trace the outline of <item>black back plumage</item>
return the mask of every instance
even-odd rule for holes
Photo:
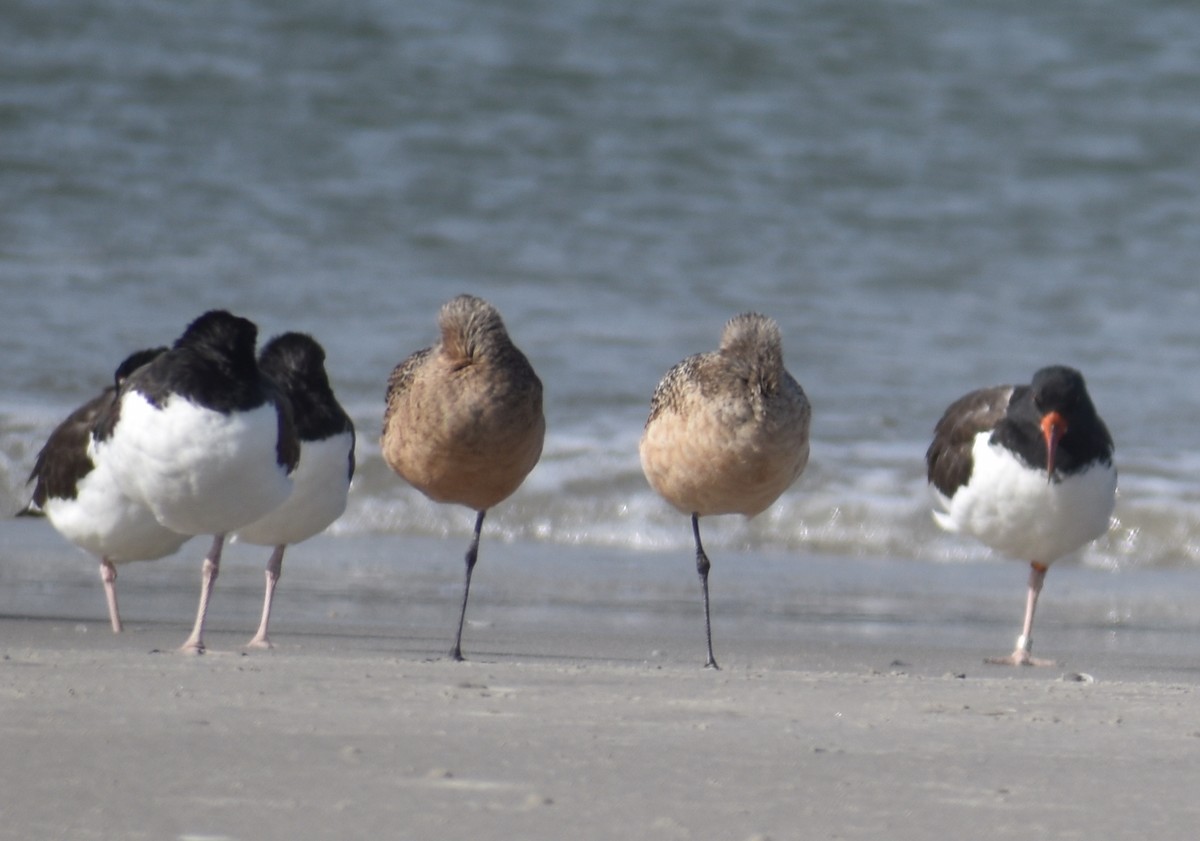
[[[952,403],[946,410],[936,426],[933,440],[926,454],[928,481],[946,496],[953,496],[954,492],[969,481],[973,468],[972,447],[977,434],[993,429],[1004,415],[1013,391],[1013,386],[996,386],[970,392]]]
[[[259,356],[259,367],[266,376],[274,381],[291,403],[297,432],[301,442],[319,441],[348,431],[352,437],[348,471],[352,479],[355,465],[353,438],[355,431],[351,419],[337,400],[324,367],[325,353],[320,344],[308,334],[289,332],[276,337],[265,345]]]
[[[177,394],[200,406],[220,412],[246,411],[258,408],[270,399],[270,393],[260,374],[255,357],[257,329],[253,322],[224,311],[208,311],[193,321],[175,343],[170,352],[161,356],[130,379],[128,387],[141,393],[152,404],[161,408],[171,394]]]
[[[218,412],[251,411],[271,401],[278,406],[279,429],[276,460],[290,472],[299,460],[299,447],[290,405],[277,386],[260,371],[255,356],[257,326],[252,322],[223,310],[211,310],[194,320],[169,350],[129,375],[111,405],[99,414],[92,433],[99,442],[110,437],[119,419],[121,396],[134,390],[156,407],[162,408],[171,395],[178,395],[199,406]]]
[[[969,481],[973,468],[972,448],[977,434],[991,431],[989,442],[1007,447],[1025,464],[1034,469],[1046,469],[1046,447],[1040,424],[1047,412],[1058,412],[1067,423],[1067,431],[1057,443],[1053,481],[1084,471],[1094,464],[1111,464],[1113,443],[1108,430],[1096,412],[1081,374],[1073,368],[1057,365],[1039,369],[1029,385],[991,387],[970,392],[950,405],[936,426],[933,440],[926,454],[928,480],[943,494],[950,496]]]
[[[114,373],[114,382],[100,394],[75,410],[53,430],[46,443],[39,452],[27,481],[36,482],[31,501],[37,507],[44,507],[48,499],[75,499],[78,492],[78,484],[95,467],[87,451],[88,436],[101,413],[111,408],[118,390],[130,375],[165,352],[167,348],[159,347],[134,352],[121,362]]]

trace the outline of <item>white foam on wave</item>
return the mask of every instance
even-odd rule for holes
[[[846,557],[915,559],[948,564],[978,563],[998,556],[973,540],[940,531],[931,520],[932,503],[924,476],[924,442],[895,441],[835,442],[817,438],[812,445],[813,458],[802,477],[768,510],[749,522],[738,516],[707,517],[702,532],[708,550],[778,549]],[[549,428],[543,457],[521,488],[487,515],[485,540],[689,553],[693,547],[689,521],[654,494],[643,477],[636,454],[640,427],[613,413],[570,426]],[[1182,456],[1177,462],[1138,452],[1118,459],[1120,474],[1118,500],[1111,531],[1065,562],[1112,570],[1200,565],[1200,469],[1200,457]],[[383,462],[370,431],[360,434],[357,471],[347,510],[326,532],[332,536],[396,535],[468,540],[475,519],[464,507],[434,504],[395,476]],[[55,411],[33,410],[0,414],[0,510],[17,511],[29,497],[24,480],[45,437],[60,418]]]

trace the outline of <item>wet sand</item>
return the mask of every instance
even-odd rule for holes
[[[1059,669],[985,667],[981,658],[1009,647],[1019,617],[1021,568],[1000,563],[967,570],[876,562],[814,560],[807,566],[771,555],[736,562],[796,574],[785,582],[736,573],[735,561],[714,553],[714,641],[722,671],[705,671],[697,586],[686,556],[504,546],[481,558],[462,664],[448,661],[459,584],[458,541],[316,540],[301,546],[281,582],[274,651],[242,651],[255,623],[264,554],[244,547],[231,555],[216,590],[209,655],[180,656],[198,586],[200,542],[164,565],[123,568],[119,584],[129,631],[111,635],[93,565],[30,524],[8,526],[0,539],[0,793],[0,838],[121,839],[660,839],[1193,838],[1199,821],[1194,760],[1200,748],[1200,648],[1183,585],[1196,583],[1189,572],[1160,578],[1056,567],[1047,582],[1041,653],[1062,658]],[[348,549],[360,560],[342,587],[318,574],[321,555]],[[960,594],[977,581],[979,600],[933,615],[915,593]],[[424,558],[388,578],[386,558],[399,548]],[[41,554],[51,583],[40,587],[23,560]]]

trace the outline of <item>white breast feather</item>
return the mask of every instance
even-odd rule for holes
[[[239,530],[235,536],[242,542],[269,546],[298,543],[322,531],[345,511],[349,486],[349,458],[352,436],[347,432],[320,441],[303,443],[299,464],[293,474],[293,492],[284,503],[263,517]]]
[[[222,413],[201,407],[173,394],[160,410],[135,391],[123,396],[117,428],[108,440],[94,447],[96,458],[110,459],[116,483],[128,496],[149,506],[161,524],[184,534],[214,534],[232,531],[257,519],[282,503],[290,493],[292,483],[276,460],[278,425],[275,407],[271,403],[247,412]]]
[[[937,498],[943,510],[934,512],[935,521],[946,530],[971,535],[993,549],[1015,558],[1049,564],[1108,531],[1114,505],[1117,475],[1113,465],[1096,465],[1082,473],[1071,475],[1059,482],[1049,483],[1045,472],[1030,470],[1007,449],[989,443],[990,433],[984,432],[976,436],[972,449],[974,463],[970,481],[949,498],[939,492]]]
[[[120,491],[110,470],[102,462],[79,481],[74,499],[48,498],[44,507],[45,513],[57,531],[73,543],[87,551],[116,563],[160,558],[177,550],[189,537],[162,527],[149,507],[131,499]]]

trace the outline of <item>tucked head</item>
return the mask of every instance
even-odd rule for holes
[[[325,352],[321,345],[308,334],[290,332],[279,335],[267,343],[260,354],[259,364],[263,374],[276,384],[291,404],[297,432],[302,441],[321,440],[337,433],[352,431],[352,423],[337,401],[324,366]]]
[[[782,341],[779,326],[773,319],[754,312],[747,312],[735,316],[728,321],[724,328],[720,345],[722,351],[738,354],[757,355],[767,352],[782,355]]]
[[[783,357],[781,333],[777,323],[772,319],[757,313],[747,312],[735,316],[728,321],[723,331],[719,352],[725,357],[735,359],[749,367],[755,377],[766,383],[774,390],[783,371]]]
[[[309,335],[295,332],[288,332],[275,337],[264,346],[259,357],[259,365],[263,372],[281,384],[294,377],[310,378],[322,381],[327,381],[324,367],[325,353],[320,344]]]
[[[196,318],[176,341],[174,347],[178,349],[191,349],[203,355],[242,361],[248,358],[253,362],[255,345],[257,340],[257,327],[253,322],[223,310],[211,310]]]
[[[125,376],[121,386],[122,393],[133,391],[139,393],[153,405],[161,409],[173,395],[177,394],[201,406],[221,412],[255,408],[263,402],[264,394],[254,352],[258,329],[253,322],[221,310],[206,312],[191,322],[170,350],[135,368],[136,361],[126,360],[117,374]],[[105,423],[98,424],[97,431],[102,441],[109,427],[116,422],[116,411]]]
[[[465,293],[448,301],[440,309],[438,319],[443,349],[449,356],[470,359],[498,343],[508,341],[508,336],[503,322],[497,309],[483,299]]]

